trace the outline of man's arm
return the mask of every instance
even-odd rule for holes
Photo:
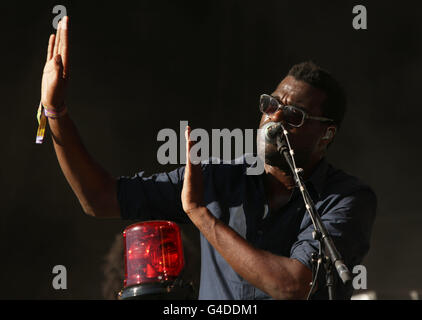
[[[312,271],[297,260],[273,254],[267,251],[255,248],[250,244],[235,231],[215,217],[210,213],[206,207],[202,207],[189,213],[189,217],[199,230],[210,243],[222,256],[238,274],[252,285],[268,294],[275,299],[305,299],[310,289],[310,283],[312,279]]]
[[[186,132],[187,139],[185,176],[182,192],[182,199],[183,209],[202,234],[240,276],[254,286],[276,299],[303,299],[307,296],[312,278],[312,271],[298,260],[276,255],[264,250],[255,248],[231,228],[213,216],[203,204],[203,190],[202,171],[199,165],[193,165],[190,160],[190,149],[193,143],[189,140],[190,128]]]
[[[120,212],[116,194],[116,180],[97,163],[92,158],[85,148],[69,115],[66,114],[58,118],[49,118],[48,120],[53,139],[54,148],[61,168],[67,180],[80,202],[85,213],[98,217],[120,217]],[[47,54],[47,60],[43,72],[41,94],[41,99],[43,106],[53,113],[60,112],[64,107],[64,97],[69,77],[68,22],[68,17],[64,17],[58,26],[57,33],[50,36]]]
[[[116,190],[116,180],[95,161],[86,150],[78,134],[74,124],[68,115],[57,119],[49,119],[49,124],[52,134],[54,147],[59,163],[64,175],[78,199],[85,213],[95,217],[108,218],[116,218],[120,217],[120,211],[117,199]]]

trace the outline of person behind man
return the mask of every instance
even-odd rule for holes
[[[58,161],[65,176],[86,214],[96,217],[146,220],[159,219],[171,220],[181,223],[192,223],[200,230],[201,244],[201,273],[199,299],[302,299],[307,297],[312,279],[311,254],[318,251],[318,244],[312,237],[313,225],[293,180],[289,167],[273,145],[265,144],[263,136],[258,136],[258,148],[261,157],[265,159],[264,174],[247,176],[245,160],[229,164],[191,163],[189,151],[193,143],[190,139],[190,127],[186,131],[186,165],[167,173],[159,173],[146,178],[142,171],[132,177],[114,178],[94,161],[85,148],[70,117],[66,111],[65,94],[69,73],[68,48],[68,16],[60,22],[56,35],[50,35],[46,64],[43,72],[41,102],[48,111],[48,120]],[[317,210],[349,269],[360,263],[369,250],[370,237],[376,210],[376,196],[371,189],[356,178],[336,169],[326,161],[325,155],[341,124],[346,107],[346,98],[341,88],[331,75],[310,61],[293,66],[271,95],[261,95],[260,107],[263,114],[259,125],[260,129],[269,122],[282,122],[288,131],[298,167],[303,168],[303,177]],[[337,279],[335,290],[337,299],[349,299],[353,291],[352,285],[345,286]],[[327,290],[322,276],[313,299],[327,299]]]

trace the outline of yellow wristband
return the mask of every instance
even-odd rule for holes
[[[38,127],[36,139],[36,144],[42,144],[44,139],[45,134],[46,122],[46,117],[43,111],[43,107],[41,103],[41,101],[38,108],[37,116],[38,124],[39,124]]]

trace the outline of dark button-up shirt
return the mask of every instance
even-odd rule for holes
[[[227,224],[254,246],[281,256],[296,259],[312,270],[311,255],[319,250],[318,242],[312,238],[313,224],[305,208],[301,194],[296,187],[287,204],[277,211],[271,212],[264,190],[264,173],[260,175],[249,175],[245,172],[248,166],[243,157],[228,164],[202,163],[204,183],[204,198],[206,206],[213,215]],[[363,260],[369,249],[371,231],[375,216],[376,206],[376,196],[372,190],[356,178],[340,170],[336,169],[323,158],[311,176],[305,183],[321,218],[350,271]],[[117,187],[118,198],[122,219],[151,220],[170,220],[181,223],[192,223],[182,209],[181,196],[184,174],[184,166],[173,171],[145,177],[142,171],[131,177],[119,177]],[[235,272],[231,267],[201,234],[201,270],[199,299],[272,299],[268,295],[250,284]],[[336,299],[349,299],[353,291],[352,285],[345,286],[336,278]],[[325,276],[319,276],[318,291],[313,295],[313,299],[327,299],[327,292],[324,282]]]

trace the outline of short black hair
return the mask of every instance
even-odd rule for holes
[[[322,106],[322,116],[335,120],[334,123],[339,130],[347,109],[347,98],[344,89],[336,79],[328,72],[320,67],[314,61],[306,61],[293,66],[288,73],[289,76],[293,76],[296,80],[303,81],[322,91],[326,94],[326,99]]]

